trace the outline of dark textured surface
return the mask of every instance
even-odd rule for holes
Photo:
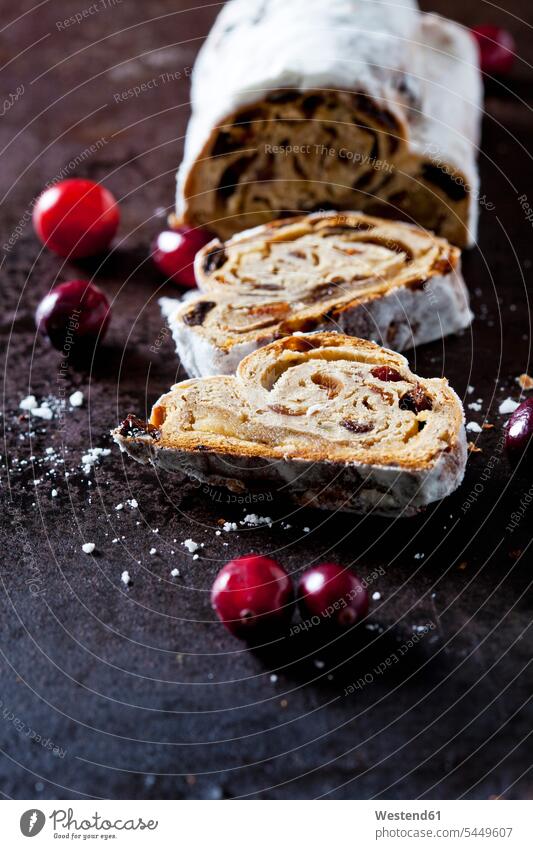
[[[472,332],[412,352],[410,364],[423,375],[445,374],[467,403],[483,398],[482,412],[467,411],[467,419],[496,425],[474,436],[483,452],[472,454],[462,490],[417,520],[396,522],[296,511],[275,493],[250,509],[274,518],[274,526],[215,536],[218,519],[241,520],[244,507],[228,503],[225,492],[207,492],[124,461],[114,449],[88,477],[80,470],[81,457],[90,446],[111,447],[107,431],[129,410],[143,412],[176,377],[176,362],[155,301],[165,288],[146,260],[150,241],[172,204],[173,182],[188,111],[188,69],[217,9],[214,4],[186,12],[184,2],[114,3],[63,30],[55,22],[81,10],[77,3],[33,5],[4,0],[3,24],[23,16],[0,34],[3,92],[25,89],[0,120],[3,245],[46,181],[59,173],[103,179],[122,201],[120,240],[107,261],[70,266],[39,247],[27,223],[2,254],[0,340],[4,369],[0,621],[0,789],[8,797],[308,798],[328,794],[332,797],[530,797],[531,659],[531,476],[523,466],[513,471],[501,450],[501,400],[520,395],[515,377],[531,368],[529,304],[533,233],[519,196],[533,205],[532,169],[531,70],[520,60],[507,83],[489,85],[481,162],[484,195],[480,243],[464,260],[476,317]],[[295,573],[319,558],[356,564],[362,577],[380,572],[370,588],[382,598],[373,602],[371,627],[330,642],[310,630],[252,654],[214,622],[207,593],[219,565],[231,556],[252,550],[271,553]],[[70,367],[62,383],[56,354],[34,335],[33,308],[54,281],[92,275],[113,299],[114,319],[107,339],[90,370]],[[526,0],[512,0],[506,13],[481,3],[440,2],[431,6],[470,24],[492,18],[515,31],[519,55],[532,61]],[[39,398],[79,388],[85,393],[85,406],[35,426],[20,418],[19,402],[30,390]],[[152,78],[159,81],[137,97],[114,96]],[[195,562],[181,544],[189,537],[206,544]],[[401,647],[428,621],[436,626],[408,650]],[[65,456],[68,479],[45,451],[50,446]],[[96,542],[96,557],[81,554],[83,541]],[[125,568],[134,581],[127,590],[120,580]],[[366,677],[366,683],[351,693],[349,685]],[[513,512],[524,516],[511,530]],[[138,510],[125,504],[135,496]]]

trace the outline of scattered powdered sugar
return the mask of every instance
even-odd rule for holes
[[[480,433],[483,431],[482,430],[481,426],[477,423],[472,421],[473,422],[468,422],[466,426],[466,430],[471,431],[476,433]]]
[[[242,525],[247,525],[257,527],[263,525],[267,525],[272,528],[272,517],[262,517],[255,514],[247,514],[244,518],[240,523]]]
[[[153,548],[150,549],[149,554],[151,555],[155,555],[157,553],[157,549],[153,547]]]
[[[372,600],[377,601],[381,599],[381,593],[379,592],[374,592],[372,595]]]
[[[178,569],[177,568],[173,568],[170,573],[172,577],[179,577],[180,573]]]
[[[469,394],[473,394],[475,390],[474,386],[468,385],[467,389],[467,393]]]
[[[511,414],[519,407],[519,402],[515,402],[510,398],[508,398],[500,404],[499,409],[499,413],[503,415]]]
[[[93,553],[96,547],[94,543],[86,543],[82,545],[82,549],[83,553],[89,555]]]
[[[121,581],[127,586],[132,583],[131,582],[131,578],[128,571],[126,569],[124,572],[123,570],[121,577]]]
[[[234,522],[229,522],[225,521],[222,527],[222,530],[226,532],[235,531],[239,530],[238,529],[238,525]]]
[[[75,408],[83,406],[84,397],[83,393],[78,390],[70,395],[69,400],[70,405]]]
[[[479,402],[472,402],[468,404],[468,409],[478,412],[482,410],[482,404]]]

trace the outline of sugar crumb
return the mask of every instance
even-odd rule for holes
[[[82,406],[84,400],[84,396],[82,392],[78,390],[71,394],[69,398],[69,402],[71,406],[77,408]]]

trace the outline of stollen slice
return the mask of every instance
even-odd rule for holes
[[[353,512],[393,516],[410,516],[454,491],[462,482],[467,454],[463,408],[445,379],[422,379],[410,372],[406,358],[367,341],[340,334],[323,332],[283,338],[249,355],[241,362],[236,375],[186,380],[176,385],[154,405],[149,423],[130,415],[113,433],[116,443],[134,459],[245,495],[251,491],[279,490],[301,505]]]
[[[191,94],[192,115],[187,131],[184,156],[178,175],[176,216],[180,223],[207,227],[224,239],[246,228],[265,223],[285,212],[356,208],[421,224],[461,247],[476,243],[479,189],[477,159],[483,104],[478,48],[468,29],[434,14],[422,13],[414,0],[233,0],[225,5],[200,52],[193,71]]]
[[[241,359],[250,352],[294,331],[335,330],[372,340],[401,351],[421,343],[432,341],[465,328],[472,320],[467,290],[461,273],[460,249],[416,226],[372,217],[356,212],[343,213],[329,212],[292,217],[247,231],[224,243],[215,240],[198,253],[194,268],[201,293],[185,301],[163,298],[160,305],[168,320],[181,362],[192,377],[234,373]]]

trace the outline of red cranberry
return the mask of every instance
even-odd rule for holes
[[[269,558],[257,555],[248,555],[228,562],[219,573],[213,585],[211,596],[212,605],[221,621],[234,635],[244,638],[269,627],[279,630],[287,623],[292,615],[293,590],[291,580],[283,568],[275,561]]]
[[[36,312],[36,323],[39,330],[48,336],[55,348],[65,350],[68,342],[73,355],[82,354],[98,339],[103,337],[107,329],[110,317],[110,307],[105,294],[93,284],[82,280],[74,280],[57,285],[40,303]]]
[[[517,460],[529,449],[530,453],[533,442],[533,398],[527,398],[515,411],[510,418],[506,428],[506,448],[509,455],[513,460]]]
[[[375,378],[385,382],[396,382],[401,381],[404,379],[399,372],[395,369],[391,367],[386,366],[377,367],[372,369],[371,373]]]
[[[152,247],[152,254],[153,260],[158,269],[168,278],[182,285],[193,288],[197,285],[194,270],[194,259],[199,250],[211,241],[213,237],[206,230],[183,227],[173,231],[162,231],[155,240]]]
[[[90,256],[99,253],[108,247],[118,228],[120,217],[118,205],[112,194],[104,187],[90,180],[80,179],[70,179],[58,183],[44,191],[37,200],[33,212],[33,225],[39,239],[51,250],[63,257],[78,258]]]
[[[298,596],[301,610],[303,617],[310,617],[317,616],[325,620],[329,620],[339,626],[344,627],[352,625],[366,616],[369,606],[368,593],[357,576],[353,572],[333,563],[324,563],[309,570],[302,575],[298,587]]]
[[[481,70],[488,75],[505,75],[511,71],[515,56],[515,42],[513,36],[505,29],[492,25],[480,25],[471,30],[479,45]]]

